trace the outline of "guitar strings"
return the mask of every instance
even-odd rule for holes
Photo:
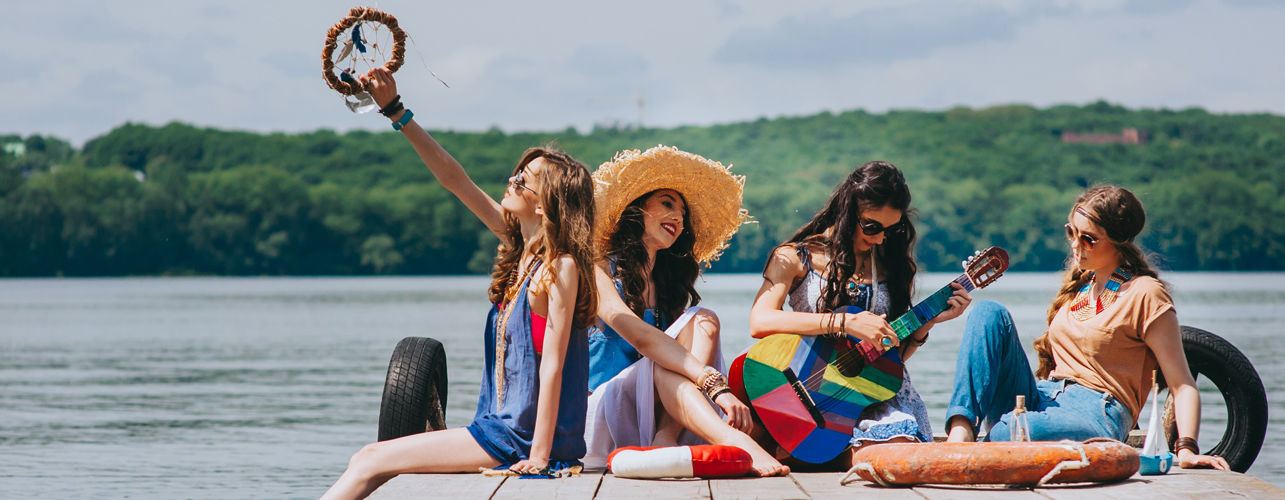
[[[949,295],[954,293],[951,287],[948,285],[922,301],[927,302],[935,298],[940,299],[941,304],[931,304],[940,309],[948,300]],[[825,365],[831,365],[851,360],[853,356],[861,355],[863,353],[855,347],[837,355],[835,360],[824,362]],[[818,381],[823,380],[826,371],[824,367],[816,371],[801,382],[805,390],[812,390],[808,387]],[[961,275],[951,282],[967,287],[962,281],[968,279],[966,275]],[[840,386],[840,391],[835,394],[845,394],[848,392],[859,392],[844,386]],[[903,320],[913,317],[918,320],[917,316],[912,315],[908,316],[904,316],[894,321],[894,324],[899,323],[903,323]],[[915,331],[906,326],[906,336],[898,335],[899,339],[903,340]],[[816,408],[820,409],[822,405],[818,404]],[[919,321],[921,327],[923,321]],[[907,312],[913,312],[913,307],[912,310]]]

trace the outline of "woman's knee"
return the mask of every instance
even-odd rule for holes
[[[701,339],[711,342],[718,342],[721,328],[721,324],[716,313],[709,309],[705,308],[699,308],[693,315],[688,324],[679,334],[679,341],[690,349],[695,339]]]
[[[1014,323],[1010,313],[1005,307],[996,302],[988,300],[982,300],[974,303],[965,324],[965,333],[974,335],[983,334],[1002,334],[1015,333]]]
[[[353,454],[349,461],[348,468],[352,471],[360,475],[371,477],[377,476],[380,470],[379,464],[386,450],[386,443],[382,442],[375,442],[365,445]]]

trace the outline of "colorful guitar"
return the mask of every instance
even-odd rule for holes
[[[774,334],[759,341],[744,355],[733,360],[729,376],[734,391],[749,404],[768,432],[780,446],[796,458],[811,463],[824,463],[834,458],[848,447],[854,427],[864,407],[893,398],[903,384],[903,367],[898,348],[882,352],[868,344],[845,336]],[[965,272],[952,281],[969,291],[989,285],[1008,268],[1008,253],[1001,248],[991,247],[963,262]],[[955,289],[947,285],[922,301],[890,324],[900,339],[904,339],[946,309]],[[849,305],[842,312],[855,313],[863,310]]]

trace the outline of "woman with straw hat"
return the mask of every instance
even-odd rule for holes
[[[599,291],[598,325],[590,330],[589,410],[586,425],[587,467],[603,467],[610,451],[623,446],[661,446],[707,442],[740,447],[752,455],[754,472],[760,475],[782,475],[789,471],[745,433],[753,426],[749,410],[727,388],[716,314],[697,305],[701,299],[693,286],[701,268],[716,259],[747,216],[741,205],[744,177],[732,175],[725,165],[672,147],[658,146],[643,152],[624,150],[595,171],[596,246],[600,258],[596,274]],[[726,423],[714,405],[728,416]]]

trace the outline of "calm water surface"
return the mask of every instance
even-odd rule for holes
[[[249,278],[0,280],[0,498],[316,498],[339,475],[352,451],[375,439],[380,394],[390,352],[404,336],[431,336],[443,341],[449,356],[450,390],[448,424],[465,425],[473,414],[481,365],[481,330],[487,309],[485,277],[433,277],[429,278]],[[1281,405],[1285,382],[1285,348],[1278,339],[1285,320],[1285,273],[1169,273],[1182,323],[1207,329],[1228,338],[1250,357],[1266,385],[1272,418],[1263,450],[1250,474],[1285,487],[1285,414]],[[963,321],[952,321],[936,328],[929,344],[908,363],[937,427],[943,418]],[[1044,311],[1057,283],[1056,275],[1014,273],[974,295],[1008,305],[1027,345],[1042,332]],[[748,306],[761,278],[751,275],[711,275],[698,287],[708,306],[721,313],[725,354],[736,354],[748,345]],[[1208,448],[1221,432],[1225,410],[1218,404],[1206,404],[1202,447]],[[925,292],[935,290],[954,275],[928,274],[920,278]]]

